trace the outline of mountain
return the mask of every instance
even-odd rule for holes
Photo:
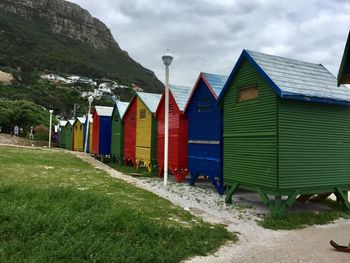
[[[22,72],[50,72],[74,74],[95,78],[108,78],[127,85],[136,84],[146,91],[155,92],[161,92],[162,85],[153,72],[145,68],[130,57],[127,52],[122,50],[114,39],[109,29],[100,21],[90,15],[88,11],[73,3],[62,0],[0,0],[0,67],[6,67],[18,69]]]

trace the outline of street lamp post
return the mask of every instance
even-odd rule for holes
[[[169,137],[168,133],[169,129],[169,67],[172,63],[173,57],[169,52],[169,50],[167,50],[167,51],[162,57],[163,62],[165,66],[165,118],[164,139],[164,185],[165,189],[167,187],[168,173],[168,143]]]
[[[84,149],[84,153],[87,153],[87,145],[89,133],[90,120],[91,106],[93,99],[92,95],[91,97],[90,95],[88,98],[89,105],[87,118],[86,119],[86,124],[85,122],[86,127],[85,142]],[[90,137],[90,141],[91,143],[91,139]]]
[[[49,110],[50,116],[49,132],[49,148],[51,148],[51,138],[52,134],[51,136],[52,130],[52,118],[53,110]]]

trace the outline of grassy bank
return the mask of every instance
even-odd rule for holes
[[[299,229],[314,225],[322,225],[331,223],[340,218],[350,219],[350,214],[343,211],[341,205],[335,201],[328,199],[328,200],[321,202],[330,207],[328,211],[310,211],[289,213],[285,215],[278,219],[274,218],[270,215],[266,216],[260,221],[258,223],[264,228],[276,230],[280,229],[285,230]]]
[[[222,226],[205,223],[182,209],[172,205],[169,201],[162,199],[151,193],[132,186],[124,182],[111,178],[105,173],[64,152],[22,149],[0,147],[0,237],[0,262],[163,262],[178,262],[193,255],[204,255],[213,251],[228,240],[236,239]]]

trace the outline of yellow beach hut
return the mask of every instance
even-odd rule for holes
[[[85,126],[86,118],[84,117],[77,117],[73,125],[73,138],[74,136],[73,143],[73,150],[82,152],[84,151],[85,133]]]
[[[136,134],[136,161],[137,165],[143,164],[150,172],[156,164],[157,142],[157,122],[154,117],[155,112],[159,103],[161,96],[160,94],[149,93],[141,92],[137,92],[137,111]]]

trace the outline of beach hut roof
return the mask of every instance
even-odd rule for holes
[[[228,76],[220,75],[209,73],[204,73],[203,71],[202,75],[210,86],[210,87],[214,92],[216,96],[216,98],[219,96],[227,80]]]
[[[212,95],[217,99],[221,92],[228,78],[228,76],[220,75],[211,73],[207,73],[201,72],[194,86],[184,108],[185,112],[187,108],[197,87],[200,80],[202,79],[206,84]]]
[[[68,121],[62,120],[60,120],[59,125],[59,126],[64,127],[66,126],[67,122]]]
[[[170,90],[178,107],[179,107],[180,111],[184,111],[187,101],[190,95],[192,90],[190,87],[175,85],[170,85]]]
[[[123,117],[128,107],[129,103],[130,102],[127,102],[117,101],[116,104],[117,107],[120,115],[120,118],[124,118]]]
[[[243,50],[243,51],[228,79],[219,97],[219,101],[221,101],[226,91],[229,87],[231,80],[239,68],[240,64],[243,59],[246,59],[273,88],[281,98],[292,99],[325,103],[350,105],[350,89],[343,85],[337,86],[337,79],[321,64],[315,64],[277,56],[265,54],[253,51]]]
[[[68,120],[65,126],[67,126],[69,124],[73,126],[75,121],[76,120]]]
[[[137,92],[137,94],[139,97],[150,111],[153,113],[155,112],[159,103],[161,96],[161,94],[150,93],[142,92]]]
[[[81,124],[85,124],[86,122],[86,117],[77,117],[75,120],[73,125],[77,124],[75,123],[79,121]]]
[[[97,112],[98,116],[106,116],[111,117],[113,112],[113,107],[103,106],[95,106],[95,111]]]

